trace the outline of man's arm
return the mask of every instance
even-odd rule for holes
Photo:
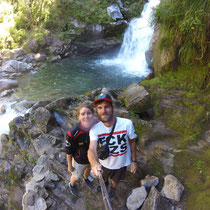
[[[98,160],[97,150],[98,142],[96,141],[90,141],[88,153],[88,158],[91,165],[91,171],[94,176],[97,177],[99,176],[98,171],[101,171],[101,167],[102,168]]]
[[[137,167],[136,156],[136,139],[129,139],[129,141],[131,152],[131,173],[134,173],[135,175]]]

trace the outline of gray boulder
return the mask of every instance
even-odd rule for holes
[[[0,98],[1,98],[11,95],[15,90],[15,88],[10,89],[6,90],[5,90],[0,93]]]
[[[0,79],[0,92],[2,92],[2,91],[17,87],[18,86],[18,82],[16,80],[6,79]]]
[[[6,108],[5,105],[2,105],[0,108],[0,115],[4,114],[6,112]]]
[[[119,99],[124,99],[125,101],[125,105],[128,110],[131,110],[137,113],[141,113],[146,111],[150,108],[149,93],[145,90],[143,86],[139,86],[139,85],[134,83],[127,87],[125,91],[119,96]]]
[[[121,12],[119,7],[116,5],[112,5],[108,7],[107,8],[107,12],[110,17],[115,20],[119,19],[123,19],[123,16]]]
[[[65,54],[66,50],[65,46],[65,42],[60,40],[56,38],[56,39],[53,40],[52,43],[49,48],[49,52],[52,54],[57,55],[61,55]]]
[[[52,56],[49,61],[52,62],[56,62],[60,60],[61,60],[61,56],[59,55],[55,55],[57,56]]]
[[[141,185],[141,186],[145,186],[147,188],[151,188],[153,186],[157,186],[159,182],[159,178],[154,176],[147,176],[142,180],[140,181]]]
[[[142,210],[161,210],[159,209],[164,210],[174,210],[174,206],[171,205],[170,202],[163,197],[161,195],[159,191],[153,186],[150,191],[149,195],[145,201],[141,209]]]
[[[38,107],[40,108],[36,109],[33,116],[34,116],[34,121],[36,126],[46,133],[49,131],[49,124],[53,121],[53,117],[52,115],[48,110],[43,107]]]
[[[128,209],[131,210],[135,210],[139,208],[143,203],[146,198],[147,194],[146,190],[144,186],[137,188],[132,190],[132,194],[128,197],[126,204]]]
[[[32,141],[34,147],[36,151],[39,155],[42,155],[46,153],[47,154],[53,154],[53,150],[54,150],[49,139],[48,139],[46,135],[41,135],[41,136],[34,140],[33,139],[33,143]]]
[[[177,201],[179,202],[181,198],[182,194],[184,190],[184,187],[175,176],[171,175],[168,175],[164,177],[164,185],[161,191],[161,194],[165,197],[172,200]]]
[[[5,62],[1,69],[4,72],[14,73],[23,72],[27,71],[31,69],[31,65],[28,64],[20,61],[14,60],[10,60],[6,62]]]

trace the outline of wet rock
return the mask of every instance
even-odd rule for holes
[[[47,101],[39,101],[34,104],[31,109],[31,111],[33,111],[39,108],[40,107],[44,107],[50,103],[52,102],[49,100],[45,100]]]
[[[171,205],[170,202],[163,197],[161,195],[159,191],[153,186],[154,187],[152,187],[150,192],[141,209],[142,210],[161,210],[159,209],[164,210],[173,210],[175,209],[174,206]]]
[[[56,62],[62,59],[60,55],[56,55],[58,56],[52,56],[49,60],[49,62]]]
[[[14,60],[19,60],[17,61],[23,60],[23,59],[26,55],[26,54],[25,50],[20,49],[20,50],[17,51],[13,54],[12,54],[10,58]]]
[[[119,19],[123,19],[123,16],[121,12],[119,7],[116,5],[112,5],[108,7],[107,8],[107,12],[110,17],[115,20]]]
[[[58,55],[63,55],[66,51],[65,44],[66,43],[62,41],[56,38],[56,39],[53,40],[51,46],[49,47],[49,51],[51,54]]]
[[[3,65],[1,69],[2,69],[3,72],[15,73],[28,71],[29,70],[31,69],[31,65],[28,64],[20,61],[14,60],[10,60],[8,61]]]
[[[0,94],[0,98],[6,97],[12,94],[13,92],[14,94],[15,88],[13,88],[11,89],[2,91]]]
[[[23,104],[23,106],[27,109],[31,108],[35,103],[36,102],[29,101],[25,101]]]
[[[0,136],[0,141],[4,144],[5,144],[9,141],[8,136],[9,135],[3,134]]]
[[[36,62],[35,61],[34,54],[32,53],[28,53],[30,54],[25,55],[23,61],[24,62],[29,64],[30,63]]]
[[[4,114],[5,112],[6,114],[6,109],[5,105],[2,105],[0,108],[0,115]]]
[[[184,190],[184,186],[179,182],[177,178],[172,175],[168,175],[164,177],[164,185],[161,191],[161,194],[165,197],[175,201],[180,201],[182,194]]]
[[[148,65],[149,68],[152,68],[153,62],[153,57],[152,50],[147,50],[146,52],[145,50],[145,55],[146,61]]]
[[[4,91],[5,90],[13,88],[18,86],[18,82],[16,80],[6,79],[0,79],[0,92]]]
[[[140,207],[143,203],[146,198],[147,194],[147,193],[144,186],[137,188],[132,190],[132,194],[128,197],[126,204],[128,209],[131,210],[135,210],[139,208],[140,208]]]

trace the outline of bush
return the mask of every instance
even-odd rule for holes
[[[162,0],[158,7],[154,12],[154,23],[160,24],[162,28],[165,32],[165,36],[161,42],[161,48],[170,48],[171,44],[175,42],[179,43],[179,57],[182,64],[188,64],[192,62],[196,63],[198,61],[205,60],[207,55],[207,48],[208,40],[207,36],[208,32],[208,24],[209,0],[196,1],[198,0],[179,0],[175,1],[171,0]]]

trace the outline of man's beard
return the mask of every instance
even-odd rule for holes
[[[106,123],[111,122],[113,118],[113,114],[114,113],[110,114],[107,120],[103,120],[101,116],[98,116],[101,122]]]

